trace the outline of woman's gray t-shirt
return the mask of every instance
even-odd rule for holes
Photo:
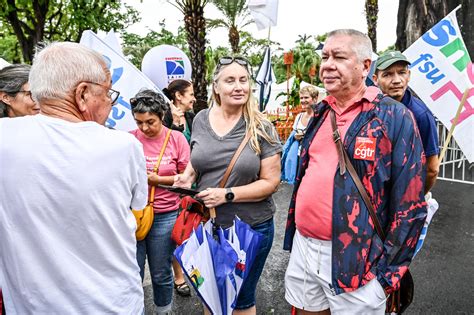
[[[198,175],[197,182],[197,190],[201,191],[210,188],[218,187],[233,156],[245,136],[246,124],[243,116],[230,132],[222,137],[218,136],[211,127],[209,120],[209,109],[199,111],[193,122],[193,131],[191,139],[191,162]],[[246,185],[255,181],[259,178],[261,160],[280,153],[282,149],[278,136],[273,126],[268,122],[264,129],[275,139],[275,143],[271,144],[261,137],[259,140],[261,154],[257,155],[248,142],[235,164],[225,186],[226,187],[233,187]],[[270,219],[275,211],[275,207],[272,197],[270,196],[260,202],[240,202],[226,203],[216,208],[216,224],[225,227],[231,226],[235,215],[253,227]]]

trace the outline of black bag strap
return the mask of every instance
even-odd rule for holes
[[[386,237],[369,196],[358,175],[354,168],[352,163],[343,145],[337,125],[334,111],[331,108],[330,113],[331,124],[333,131],[333,139],[336,145],[339,159],[340,174],[343,175],[347,167],[347,169],[355,184],[368,210],[373,222],[375,229],[377,233],[380,237],[383,242]]]

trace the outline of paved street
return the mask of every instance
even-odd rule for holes
[[[438,200],[440,207],[431,224],[425,244],[413,263],[411,269],[415,284],[415,300],[405,314],[474,314],[474,186],[443,181],[439,181],[433,191],[434,198]],[[276,232],[274,244],[258,287],[257,296],[257,314],[289,314],[290,308],[284,298],[284,274],[288,260],[289,254],[282,250],[282,243],[288,203],[291,193],[292,186],[282,184],[279,190],[274,196],[277,207],[275,218]],[[193,292],[193,297],[185,298],[175,295],[173,314],[184,315],[202,314],[202,309],[199,301]],[[151,284],[148,276],[144,283],[145,289],[146,314],[153,314],[153,304]]]

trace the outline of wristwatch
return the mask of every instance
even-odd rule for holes
[[[233,193],[231,188],[226,188],[226,192],[225,197],[226,201],[230,203],[231,202],[232,202],[235,196],[234,193]]]

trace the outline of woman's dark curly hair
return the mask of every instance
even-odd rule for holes
[[[169,110],[169,105],[165,99],[162,94],[149,89],[142,89],[132,98],[130,100],[131,109],[133,114],[138,113],[151,113],[156,115],[162,120],[164,116],[165,112]]]

